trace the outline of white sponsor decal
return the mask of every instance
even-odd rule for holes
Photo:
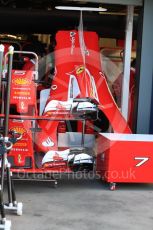
[[[45,147],[50,147],[54,146],[54,143],[49,137],[41,144]]]
[[[24,109],[25,107],[23,100],[21,103],[21,109]]]
[[[71,47],[71,56],[74,52],[75,44],[75,38],[76,32],[71,31],[70,33]]]

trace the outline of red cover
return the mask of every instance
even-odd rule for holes
[[[81,51],[79,40],[79,35],[78,31],[59,31],[56,36],[57,43],[55,57],[57,73],[53,81],[53,85],[56,85],[56,89],[51,91],[50,100],[56,99],[57,100],[68,100],[69,75],[74,75],[78,82],[81,92],[79,97],[91,97],[95,98],[94,92],[89,75],[93,76],[95,83],[100,105],[99,107],[104,113],[110,122],[115,132],[122,133],[129,133],[131,132],[125,120],[121,114],[108,88],[105,76],[101,73],[101,64],[98,35],[94,32],[83,32],[86,49],[85,61],[82,56]]]
[[[131,132],[125,120],[121,114],[108,88],[105,76],[101,72],[101,65],[99,45],[98,37],[95,32],[83,32],[86,47],[85,54],[86,52],[85,59],[83,58],[79,41],[79,35],[78,31],[75,30],[71,31],[59,31],[56,35],[56,40],[57,44],[55,54],[56,74],[53,80],[50,95],[49,101],[53,100],[68,101],[70,92],[69,85],[70,76],[75,77],[78,83],[80,90],[80,97],[89,97],[96,98],[99,102],[99,109],[102,110],[110,122],[115,132],[122,133],[129,133]],[[53,148],[52,147],[49,149],[57,149],[57,135],[53,132],[57,132],[58,121],[49,122],[45,121],[40,122],[40,126],[43,130],[44,134],[40,134],[43,139],[47,139],[46,133],[50,133],[50,138],[55,144]],[[93,88],[92,80],[94,80],[96,90]],[[46,116],[51,116],[52,112],[45,113]],[[40,145],[43,140],[39,140]],[[38,136],[39,139],[39,133]]]

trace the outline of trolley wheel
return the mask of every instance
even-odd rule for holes
[[[110,190],[112,191],[116,190],[116,183],[110,183]]]
[[[23,210],[23,203],[19,202],[18,204],[17,202],[17,214],[18,216],[22,216]]]
[[[53,185],[54,188],[57,188],[58,184],[58,182],[56,180]]]

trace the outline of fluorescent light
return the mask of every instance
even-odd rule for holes
[[[55,6],[56,9],[60,10],[64,10],[79,11],[87,11],[102,12],[107,11],[107,9],[105,8],[99,7],[99,8],[85,7],[78,7],[64,6]]]

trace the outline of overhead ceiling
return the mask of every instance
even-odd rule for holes
[[[100,14],[97,12],[87,12],[83,13],[84,25],[85,30],[93,30],[98,32],[101,36],[106,37],[112,37],[123,38],[125,33],[126,10],[126,6],[122,5],[103,4],[93,3],[86,1],[80,1],[58,0],[28,0],[24,1],[18,0],[0,0],[0,32],[19,33],[52,33],[58,30],[65,29],[72,29],[78,27],[80,14],[81,13],[73,11],[60,11],[55,9],[55,6],[59,5],[76,6],[97,7],[101,6],[107,8],[107,12]],[[134,36],[136,36],[137,24],[137,15],[134,18]],[[135,14],[139,14],[141,7],[135,7]]]
[[[15,8],[20,8],[29,9],[27,10],[33,9],[54,10],[57,5],[73,6],[75,5],[84,7],[98,7],[102,5],[103,6],[107,8],[109,12],[124,13],[125,13],[125,6],[123,5],[110,4],[92,3],[87,0],[82,1],[64,0],[28,0],[24,1],[18,0],[0,0],[0,7],[6,7]],[[135,11],[138,11],[139,8],[137,7],[136,6]]]

